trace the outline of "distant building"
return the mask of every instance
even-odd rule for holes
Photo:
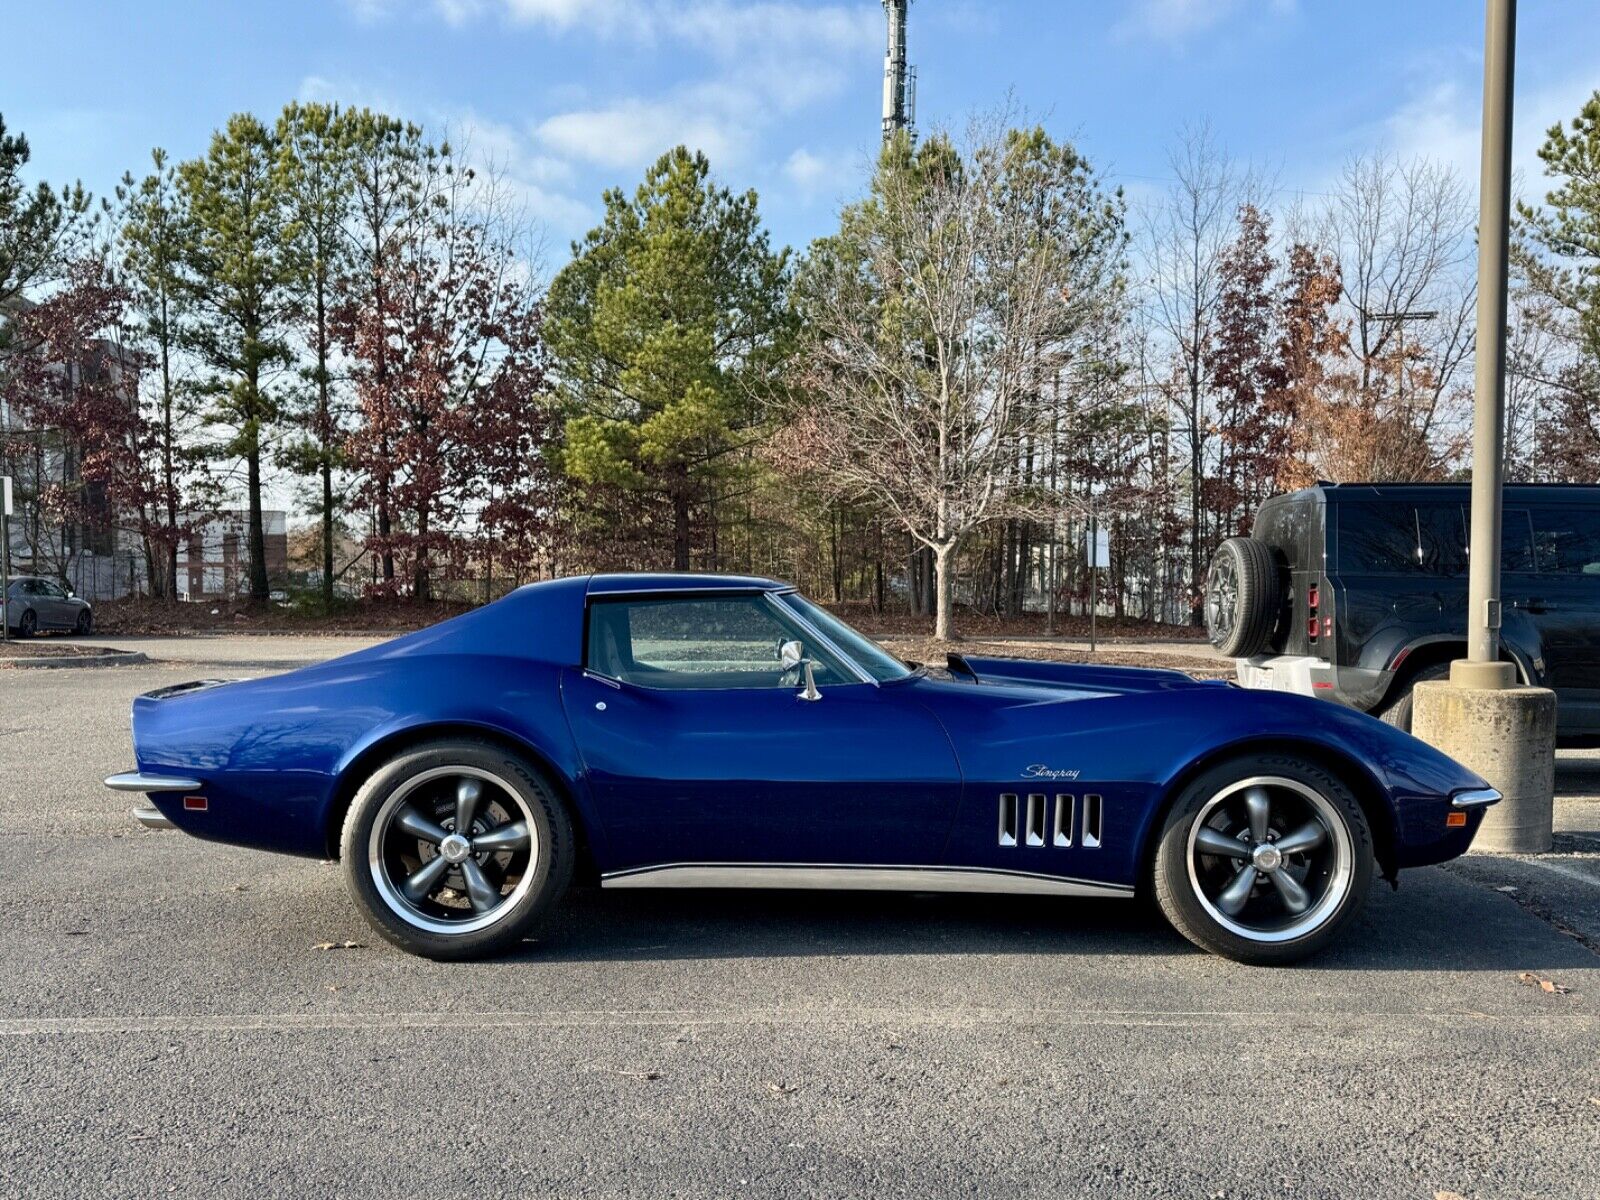
[[[8,524],[11,571],[16,574],[26,573],[64,579],[81,597],[105,600],[148,589],[143,544],[137,534],[120,526],[101,487],[81,484],[80,450],[56,429],[31,427],[0,398],[0,475],[12,476],[15,511]],[[128,367],[119,348],[110,341],[98,340],[83,361],[56,365],[63,390],[84,382],[111,383],[126,396],[129,406],[137,404],[138,374]],[[38,497],[52,487],[61,487],[76,495],[73,511],[64,518],[42,512]]]
[[[178,590],[182,599],[195,600],[231,597],[249,593],[248,510],[228,509],[208,517],[178,549],[177,560]],[[288,546],[286,513],[280,510],[262,510],[267,575],[279,587],[288,574]]]

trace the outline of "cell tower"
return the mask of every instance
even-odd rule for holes
[[[887,46],[885,62],[882,125],[883,137],[886,142],[901,130],[912,130],[915,117],[916,72],[907,64],[906,47],[907,16],[910,0],[882,0],[887,16]]]

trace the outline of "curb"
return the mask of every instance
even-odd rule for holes
[[[58,658],[39,657],[0,658],[0,669],[60,669],[108,667],[142,664],[150,661],[142,651],[110,651],[104,654],[68,656]]]

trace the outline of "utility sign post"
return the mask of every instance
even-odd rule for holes
[[[9,640],[9,620],[8,601],[9,579],[9,519],[13,511],[13,490],[11,477],[0,477],[0,641]]]
[[[1109,532],[1099,527],[1097,510],[1091,496],[1090,525],[1086,535],[1086,554],[1090,580],[1089,610],[1090,620],[1090,653],[1097,653],[1098,571],[1110,567]]]

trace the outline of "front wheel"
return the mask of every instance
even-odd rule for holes
[[[1374,861],[1372,837],[1365,815],[1347,785],[1320,765],[1288,755],[1250,755],[1209,770],[1184,789],[1166,819],[1154,862],[1154,890],[1160,909],[1177,931],[1200,947],[1236,961],[1265,965],[1295,962],[1322,950],[1361,907],[1370,885]]]
[[[75,634],[79,636],[88,636],[92,631],[92,614],[90,610],[86,609],[79,612],[75,625]]]
[[[378,768],[357,791],[340,836],[342,865],[348,887],[371,925],[385,938],[408,952],[435,959],[454,960],[481,957],[509,949],[529,934],[556,904],[570,880],[574,858],[572,825],[552,786],[529,763],[492,745],[471,740],[434,743],[403,753]]]

